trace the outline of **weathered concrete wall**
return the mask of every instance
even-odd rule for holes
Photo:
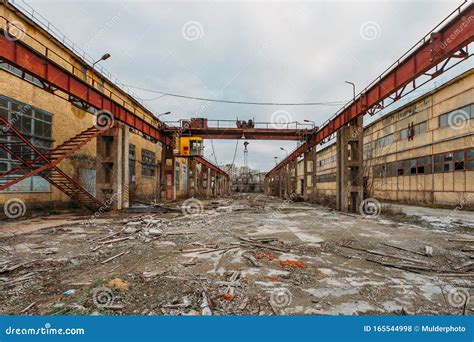
[[[440,115],[447,113],[474,102],[474,71],[470,70],[433,92],[424,96],[365,127],[364,132],[364,175],[367,179],[366,191],[368,196],[375,197],[379,199],[422,204],[457,205],[464,200],[469,199],[472,207],[474,200],[474,170],[460,170],[442,173],[408,174],[389,177],[374,177],[374,167],[381,164],[417,158],[464,149],[474,148],[474,120],[470,119],[467,124],[455,128],[449,127],[439,128]],[[336,147],[334,143],[317,152],[317,178],[326,175],[336,172]],[[384,146],[376,147],[377,140],[407,129],[409,124],[417,125],[425,121],[427,126],[426,132],[415,134],[412,139],[405,138],[397,139]],[[316,201],[324,202],[334,200],[336,193],[336,182],[318,180],[316,184]],[[299,161],[301,168],[304,161]]]

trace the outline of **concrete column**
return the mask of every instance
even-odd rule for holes
[[[283,195],[283,175],[282,177],[283,172],[281,169],[278,173],[277,178],[278,176],[278,193],[277,191],[276,195],[281,198]]]
[[[310,167],[310,163],[312,163],[312,155],[311,151],[308,151],[304,153],[303,158],[304,156],[303,166],[304,170],[303,171],[304,180],[303,184],[302,195],[305,201],[307,201],[309,197],[308,195],[308,191],[310,187],[310,184],[312,185],[311,175],[309,167]]]
[[[192,168],[192,161],[189,159],[187,159],[186,162],[187,166],[186,171],[186,192],[185,196],[186,198],[189,197],[193,195],[192,182],[193,169]]]
[[[337,189],[336,205],[338,210],[346,212],[358,212],[359,205],[363,198],[363,122],[362,117],[352,120],[348,125],[343,127],[337,131],[337,175],[336,179]]]
[[[210,194],[212,197],[216,196],[216,182],[215,173],[211,168],[210,173]]]
[[[221,194],[221,178],[216,172],[214,177],[215,181],[214,180],[215,187],[215,192],[214,196],[220,196]]]
[[[117,123],[113,127],[102,134],[97,140],[96,145],[97,155],[96,178],[96,195],[108,208],[120,210],[129,206],[129,199],[128,195],[129,185],[128,159],[129,149],[129,128],[123,124]]]
[[[210,196],[211,192],[211,181],[212,183],[210,169],[206,167],[205,170],[205,196],[208,197]]]
[[[199,185],[198,170],[197,163],[194,161],[192,161],[192,166],[193,174],[192,172],[193,182],[193,196],[195,197],[199,196]]]
[[[291,181],[290,186],[290,195],[291,195],[297,192],[298,186],[297,187],[298,177],[297,179],[298,173],[298,167],[297,160],[295,160],[290,163],[290,176],[291,174],[290,181]]]
[[[311,200],[314,204],[315,203],[317,199],[317,184],[316,180],[317,176],[317,170],[318,166],[317,159],[317,149],[314,145],[311,152],[312,156],[312,177],[311,175],[312,181],[311,196]]]
[[[160,196],[162,200],[169,201],[173,200],[175,195],[174,190],[174,168],[175,160],[172,147],[167,146],[163,145],[162,149],[161,168],[161,177],[160,182],[161,196]]]

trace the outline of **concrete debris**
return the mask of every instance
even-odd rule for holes
[[[473,241],[462,227],[445,230],[435,226],[428,228],[398,221],[399,217],[382,216],[376,220],[366,220],[357,215],[347,216],[320,206],[304,205],[261,195],[236,195],[211,201],[202,199],[206,211],[198,215],[185,215],[177,211],[133,213],[125,211],[103,213],[93,226],[83,226],[82,221],[68,221],[66,226],[47,228],[0,240],[0,314],[65,315],[290,315],[326,314],[337,315],[368,314],[372,315],[389,314],[462,314],[462,309],[447,307],[444,297],[449,286],[471,289],[469,281],[474,278]],[[92,300],[94,292],[103,289],[105,304],[99,310]],[[61,295],[67,289],[76,291],[70,295]],[[181,201],[172,205],[180,208]],[[278,296],[270,296],[277,290]]]
[[[201,305],[202,311],[202,315],[205,316],[212,316],[212,312],[209,306],[209,302],[207,296],[205,292],[203,292],[202,295],[203,297]]]

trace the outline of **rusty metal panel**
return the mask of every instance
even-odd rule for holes
[[[4,34],[0,35],[0,55],[7,59],[8,60],[13,60],[15,55],[15,44],[7,39],[6,38]]]
[[[42,58],[32,53],[28,50],[18,45],[16,52],[16,61],[20,64],[27,70],[32,73],[38,75],[44,79],[46,75],[46,63],[42,59]]]
[[[68,77],[70,78],[69,85],[69,92],[76,97],[84,101],[87,101],[87,90],[88,90],[87,86],[75,79],[76,78]]]
[[[47,64],[47,70],[46,81],[47,81],[58,86],[59,88],[64,89],[68,89],[69,87],[69,79],[68,75],[55,66],[51,64]]]

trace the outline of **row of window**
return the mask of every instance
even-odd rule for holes
[[[336,156],[330,156],[332,157],[328,157],[324,159],[319,160],[319,166],[321,166],[335,162],[337,161]]]
[[[375,147],[378,149],[391,144],[396,141],[409,139],[408,140],[415,138],[413,137],[427,132],[428,128],[427,121],[425,121],[415,125],[410,125],[405,129],[403,129],[395,133],[380,138],[375,141]],[[370,150],[370,143],[367,143],[368,147],[367,150]]]
[[[474,118],[474,103],[457,109],[439,116],[439,127],[442,128],[450,126],[453,127],[459,127],[465,124],[466,121]]]
[[[438,173],[468,170],[474,170],[474,149],[464,149],[466,150],[461,150],[417,158],[376,165],[373,169],[374,178],[394,177],[403,175],[422,174]]]
[[[335,182],[336,180],[336,173],[334,172],[335,173],[330,173],[316,176],[315,179],[317,183],[331,182]]]

